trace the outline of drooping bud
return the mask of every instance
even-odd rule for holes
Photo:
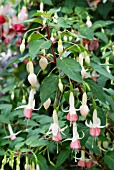
[[[44,7],[44,3],[42,1],[40,4],[40,12],[43,12]]]
[[[45,70],[48,64],[48,61],[43,55],[39,61],[39,64],[42,70]]]
[[[89,27],[93,26],[92,25],[92,23],[89,16],[87,16],[86,26]]]
[[[28,80],[31,85],[31,86],[35,87],[37,83],[37,77],[34,73],[30,73],[28,76]]]
[[[29,61],[26,66],[28,73],[34,73],[34,67],[32,61]]]
[[[63,85],[61,79],[59,77],[59,82],[58,86],[60,91],[63,92]]]
[[[44,103],[43,104],[44,108],[47,110],[49,107],[51,103],[51,99],[50,98]]]
[[[36,165],[36,170],[40,170],[39,164]]]
[[[90,56],[89,55],[85,55],[85,62],[88,64],[90,64]]]
[[[63,48],[62,41],[63,40],[59,39],[58,44],[58,50],[59,56],[61,56],[63,52]]]
[[[23,39],[21,45],[20,44],[20,49],[21,55],[25,50],[25,39]]]
[[[63,38],[64,41],[67,42],[67,37],[66,34]]]

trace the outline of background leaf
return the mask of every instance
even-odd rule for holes
[[[81,68],[79,64],[76,60],[70,58],[66,58],[64,59],[60,60],[62,59],[57,59],[57,67],[61,69],[67,76],[73,80],[75,80],[77,82],[82,82],[81,72],[80,74],[81,70]]]

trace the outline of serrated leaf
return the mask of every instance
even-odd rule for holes
[[[52,42],[53,41],[49,40],[46,41],[42,39],[40,40],[36,40],[29,43],[30,44],[29,51],[31,57],[34,58],[37,54],[39,51],[39,50],[44,49],[49,49],[52,43]]]
[[[108,43],[108,38],[105,33],[101,32],[97,32],[96,31],[95,36],[100,39],[106,43]]]
[[[87,148],[94,153],[101,155],[99,147],[97,146],[95,141],[93,141],[93,137],[91,136],[89,136],[89,137],[85,144],[86,148]]]
[[[50,98],[57,89],[58,85],[58,76],[57,76],[53,74],[49,76],[44,79],[41,84],[40,89],[40,95],[41,103],[43,103],[49,98]]]
[[[31,144],[30,146],[33,147],[45,146],[49,144],[50,142],[46,140],[34,140]]]
[[[5,116],[4,115],[0,115],[0,122],[8,124],[10,124],[10,120]]]
[[[104,156],[104,161],[108,166],[111,170],[113,170],[114,168],[114,151],[110,152],[107,152],[109,153]]]
[[[60,60],[62,59],[57,59],[57,67],[61,69],[68,77],[77,82],[82,82],[81,69],[81,68],[78,62],[75,60],[71,58],[66,58],[64,59]]]
[[[49,170],[47,163],[47,162],[44,156],[40,155],[37,155],[38,160],[38,164],[39,164],[41,170]]]
[[[100,86],[91,79],[89,78],[88,78],[84,80],[87,84],[88,82],[88,84],[90,87],[92,93],[94,97],[98,99],[102,102],[105,103],[106,102],[105,95],[105,94],[101,86]]]
[[[84,36],[88,39],[93,40],[94,34],[93,30],[87,27],[82,27],[84,28],[79,28],[78,30],[80,34]]]
[[[44,37],[41,33],[36,33],[38,34],[33,33],[35,34],[31,34],[29,37],[29,42],[33,41],[38,40]]]
[[[110,75],[112,74],[110,73],[101,65],[100,64],[93,61],[92,60],[90,64],[94,69],[95,70],[99,73],[108,78],[112,80],[114,80],[114,76]]]
[[[62,150],[59,154],[57,158],[56,168],[57,167],[58,167],[64,163],[64,162],[69,156],[71,152],[70,150]]]
[[[101,20],[97,20],[99,21],[94,22],[92,26],[92,29],[95,30],[99,28],[101,28],[114,23],[114,21],[109,20],[105,21]]]
[[[15,146],[15,149],[19,149],[26,143],[24,142],[19,142],[21,143],[17,143]]]

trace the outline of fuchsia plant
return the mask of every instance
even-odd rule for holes
[[[80,168],[88,168],[109,170],[113,170],[114,165],[112,161],[114,154],[113,114],[114,110],[113,105],[113,87],[114,83],[113,68],[113,54],[114,50],[113,33],[113,26],[107,27],[113,23],[111,16],[102,15],[103,11],[101,8],[106,10],[106,5],[112,8],[112,1],[107,2],[103,0],[99,0],[75,1],[71,0],[71,6],[67,1],[55,3],[57,1],[40,1],[27,0],[23,1],[19,4],[8,3],[1,3],[0,10],[0,71],[0,122],[1,134],[3,138],[0,143],[0,156],[2,153],[5,155],[1,163],[1,170],[4,170],[8,163],[13,170],[16,163],[16,170],[20,170],[20,160],[25,163],[24,170],[45,170],[54,169],[58,170],[65,169],[71,169],[76,166]],[[6,137],[4,133],[8,130],[10,135]],[[14,134],[13,129],[18,132]],[[64,105],[65,110],[61,109]],[[55,7],[51,8],[54,3]],[[16,135],[20,133],[20,137]],[[37,110],[37,106],[40,106]],[[6,125],[8,123],[8,129]]]

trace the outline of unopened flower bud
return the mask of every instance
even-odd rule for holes
[[[30,73],[28,76],[28,80],[31,85],[31,86],[35,87],[37,83],[37,77],[34,73]]]
[[[14,95],[14,90],[11,94],[11,99],[13,100],[15,96]]]
[[[40,12],[43,12],[44,6],[43,2],[41,2],[40,5]]]
[[[36,166],[36,170],[40,170],[40,168],[38,164]]]
[[[89,109],[87,105],[84,105],[80,106],[80,113],[82,116],[82,117],[86,118],[87,114],[88,116]]]
[[[63,85],[61,79],[59,77],[59,82],[58,86],[60,91],[63,92]]]
[[[21,55],[25,50],[25,39],[23,39],[21,45],[20,44],[20,49]]]
[[[39,59],[39,64],[42,70],[45,70],[48,64],[48,60],[44,57],[42,56],[40,60]]]
[[[87,20],[86,23],[87,27],[91,27],[92,25],[92,23],[89,16],[87,16]]]
[[[102,143],[104,148],[107,149],[109,144],[109,142],[107,141],[103,141],[103,143]]]
[[[90,57],[91,56],[87,55],[85,57],[85,62],[88,64],[90,64]]]
[[[46,102],[43,103],[44,108],[47,110],[49,107],[51,103],[51,99],[49,97],[47,101],[46,99]]]
[[[34,73],[34,67],[32,61],[29,61],[26,66],[28,73]]]
[[[61,56],[63,52],[63,48],[62,41],[63,40],[59,39],[58,44],[58,52],[60,56]]]
[[[66,34],[63,38],[64,41],[67,42],[67,37]]]

